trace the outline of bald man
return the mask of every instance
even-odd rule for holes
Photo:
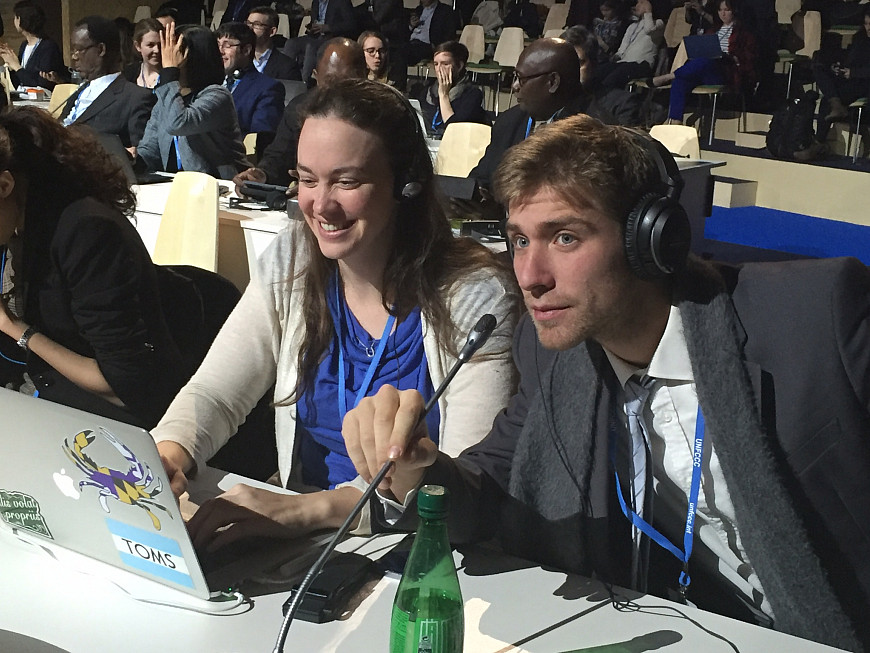
[[[301,127],[298,122],[298,108],[307,94],[303,93],[290,100],[285,109],[273,142],[266,148],[258,167],[250,168],[240,173],[233,179],[237,194],[241,195],[242,184],[247,181],[289,186],[291,181],[289,170],[295,168],[298,139]],[[343,37],[337,37],[325,42],[321,47],[313,75],[318,85],[327,85],[335,80],[366,77],[367,70],[363,48],[357,42]]]
[[[582,88],[580,62],[573,46],[564,40],[557,38],[546,38],[532,42],[521,54],[515,68],[512,88],[517,100],[517,105],[499,115],[493,124],[491,141],[479,163],[468,176],[475,179],[482,188],[489,189],[491,178],[506,151],[529,136],[538,124],[547,123],[579,113],[586,113],[607,124],[616,124],[616,120],[606,111],[599,108]]]

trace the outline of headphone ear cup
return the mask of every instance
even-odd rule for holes
[[[685,263],[691,242],[691,230],[686,212],[679,203],[657,193],[647,193],[641,197],[627,218],[625,227],[624,242],[625,255],[630,268],[637,277],[646,280],[662,278],[681,269]]]

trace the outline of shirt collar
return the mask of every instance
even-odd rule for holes
[[[649,365],[645,368],[638,368],[620,358],[605,348],[605,353],[622,388],[632,375],[648,375],[657,379],[664,379],[676,381],[693,381],[694,379],[685,338],[680,311],[677,306],[671,306],[667,325],[651,360]]]

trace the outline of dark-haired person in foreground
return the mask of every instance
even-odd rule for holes
[[[176,34],[174,25],[170,25],[161,35],[161,52],[162,62],[161,83],[156,90],[157,101],[137,152],[149,170],[175,172],[184,170],[203,172],[222,179],[232,179],[235,174],[249,167],[232,97],[229,90],[221,84],[224,79],[223,64],[214,34],[205,28],[197,26],[182,26]]]
[[[65,125],[87,125],[99,132],[118,135],[126,148],[136,147],[142,138],[154,104],[154,96],[149,89],[142,88],[126,80],[121,74],[121,58],[119,30],[113,21],[99,16],[90,16],[81,19],[74,27],[71,39],[71,56],[73,67],[85,82],[66,102],[60,114],[60,120]]]
[[[443,484],[451,490],[450,535],[455,543],[498,537],[508,552],[548,565],[679,601],[683,570],[690,576],[685,598],[698,607],[855,652],[870,647],[870,534],[865,526],[870,503],[870,271],[853,258],[716,268],[691,256],[680,270],[689,235],[685,215],[663,196],[665,179],[679,176],[671,156],[646,136],[578,115],[542,129],[507,154],[495,177],[496,197],[510,209],[507,228],[515,270],[529,313],[518,325],[513,352],[521,376],[519,390],[485,439],[454,460],[433,449],[416,423],[424,402],[417,393],[386,387],[346,416],[343,432],[349,454],[364,479],[371,479],[389,458],[397,464],[379,491],[395,503],[373,502],[371,509],[383,528],[397,516],[399,528],[413,527],[415,490],[421,482]],[[675,237],[653,250],[636,224],[647,225],[665,210]],[[684,569],[686,529],[694,548]],[[652,528],[662,536],[662,546],[646,534]]]
[[[91,131],[75,126],[66,129],[40,108],[12,108],[0,114],[0,249],[8,246],[14,271],[12,291],[0,297],[0,339],[15,348],[14,358],[26,364],[16,367],[17,379],[3,378],[1,384],[38,393],[39,397],[147,428],[154,426],[183,382],[182,357],[167,327],[162,307],[158,273],[130,219],[136,204],[123,171],[100,149]],[[4,250],[3,265],[11,264]],[[20,377],[26,371],[29,381]]]
[[[345,412],[386,382],[416,389],[430,398],[451,369],[468,334],[483,312],[494,314],[499,327],[482,352],[462,368],[427,420],[436,448],[456,454],[481,438],[514,388],[514,370],[508,349],[520,302],[513,278],[492,252],[471,240],[453,237],[436,195],[433,165],[415,115],[401,94],[381,83],[358,79],[345,79],[313,90],[300,111],[301,130],[298,150],[299,208],[305,220],[292,220],[259,261],[260,271],[216,338],[205,361],[153,431],[176,495],[185,489],[186,478],[234,433],[259,398],[275,383],[275,428],[281,484],[306,493],[290,496],[242,485],[201,507],[189,525],[195,546],[206,547],[256,535],[291,537],[341,525],[365,488],[344,449],[340,426]]]

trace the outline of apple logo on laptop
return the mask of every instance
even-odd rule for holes
[[[67,475],[64,469],[61,469],[59,473],[53,473],[53,480],[60,492],[66,496],[76,500],[80,498],[80,494],[76,486],[76,481]]]

